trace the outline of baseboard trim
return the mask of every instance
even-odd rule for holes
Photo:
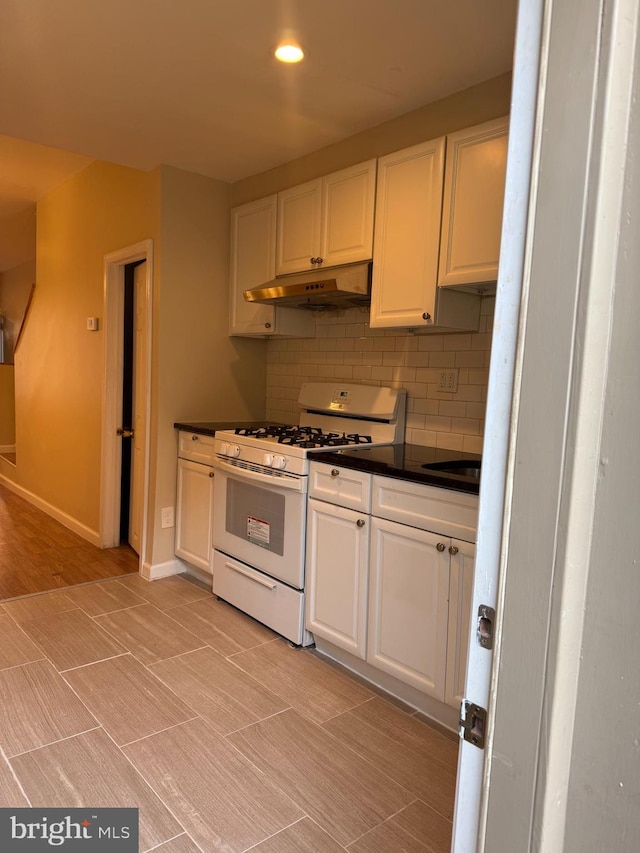
[[[212,581],[212,574],[200,568],[187,563],[185,566],[186,573],[192,576],[206,585],[211,589]]]
[[[145,562],[140,573],[144,579],[151,581],[183,573],[187,570],[186,564],[177,558],[156,564]]]
[[[0,483],[13,492],[79,536],[97,547],[102,547],[99,532],[91,529],[76,519],[8,478],[0,473]]]

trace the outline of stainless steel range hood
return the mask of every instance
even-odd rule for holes
[[[346,266],[315,270],[300,274],[284,276],[270,281],[256,288],[244,291],[245,302],[266,303],[300,308],[325,310],[366,305],[370,304],[371,262],[366,262]]]

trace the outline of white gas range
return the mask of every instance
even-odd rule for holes
[[[301,412],[298,426],[270,426],[259,430],[226,430],[215,434],[216,469],[214,527],[213,592],[297,644],[306,645],[313,641],[304,628],[304,578],[307,488],[310,454],[320,449],[391,444],[404,441],[406,395],[404,391],[387,387],[325,382],[303,384],[298,400]]]

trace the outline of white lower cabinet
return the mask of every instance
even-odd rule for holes
[[[369,515],[310,498],[308,505],[307,528],[306,585],[306,626],[308,630],[362,659],[366,657],[367,599],[367,581],[369,554]]]
[[[363,662],[366,671],[353,667],[375,681],[375,668],[431,698],[459,710],[464,688],[472,602],[475,543],[455,537],[455,533],[475,540],[478,502],[477,496],[388,477],[365,474],[312,461],[310,473],[310,497],[308,507],[306,564],[306,628],[323,641],[346,651]],[[346,507],[339,496],[344,492],[353,500],[353,483],[357,481],[359,511]],[[362,496],[371,494],[371,516]],[[371,476],[371,492],[367,481]]]
[[[214,472],[211,466],[179,457],[178,462],[177,485],[175,554],[191,564],[211,574],[211,560],[214,490]]]
[[[433,533],[382,519],[373,518],[370,569],[368,662],[440,701],[444,701],[446,664],[448,613],[449,556],[447,550],[448,540]]]

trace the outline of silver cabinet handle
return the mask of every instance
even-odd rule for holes
[[[334,468],[334,469],[331,470],[331,475],[332,477],[336,477],[339,476],[340,472],[339,470]]]
[[[358,528],[363,528],[365,525],[365,520],[361,519],[357,519],[356,524]]]
[[[270,329],[271,327],[271,323],[267,322],[263,325],[265,325],[265,328]]]
[[[445,544],[441,542],[438,542],[436,546],[437,551],[441,553],[445,551]]]
[[[448,550],[450,555],[455,555],[457,554],[459,550],[457,546],[451,545]]]
[[[197,441],[199,437],[197,437],[199,436],[194,434],[193,436],[192,434],[192,441]]]
[[[431,318],[431,317],[430,313],[426,312],[425,311],[422,315],[422,318],[425,320],[430,320]]]
[[[316,263],[317,264],[322,264],[324,259],[322,257],[318,257],[315,259]]]
[[[214,472],[212,471],[210,472],[209,473],[209,477],[212,478],[215,476]]]
[[[311,259],[310,257],[310,262],[313,266],[314,265],[317,263],[317,259],[313,257]]]

